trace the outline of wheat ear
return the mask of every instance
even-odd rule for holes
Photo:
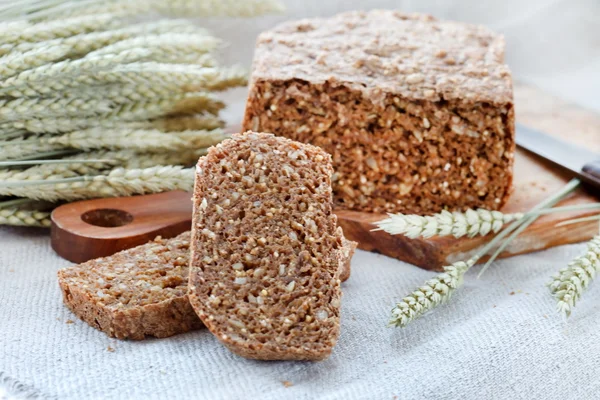
[[[140,0],[136,1],[124,0],[109,0],[97,5],[90,4],[85,7],[78,6],[76,2],[70,7],[58,7],[31,14],[33,18],[50,17],[57,17],[61,15],[92,15],[98,13],[111,13],[122,16],[135,15],[157,12],[164,15],[174,17],[202,17],[217,16],[250,17],[270,13],[278,13],[283,11],[283,5],[277,0],[247,0],[243,1],[235,0],[172,0],[168,1],[160,0]]]
[[[22,53],[12,53],[4,57],[0,58],[0,80],[5,80],[24,71],[36,68],[60,59],[66,56],[70,50],[70,46],[58,45],[51,45],[37,48],[37,49]]]
[[[85,150],[98,149],[131,149],[149,152],[158,152],[207,147],[218,143],[226,137],[222,130],[206,131],[188,131],[168,133],[157,130],[129,129],[118,129],[106,130],[102,128],[90,128],[90,129],[72,132],[64,135],[44,139],[48,144]]]
[[[71,201],[90,198],[128,196],[139,194],[155,193],[172,190],[183,190],[190,191],[193,185],[194,177],[193,169],[185,169],[175,166],[161,166],[143,169],[128,169],[118,168],[105,175],[64,178],[59,177],[38,181],[8,181],[0,182],[0,193],[7,196],[13,196],[24,197],[38,200],[55,201],[62,200]]]
[[[23,42],[41,42],[56,39],[69,37],[92,32],[113,29],[124,25],[124,20],[117,18],[112,14],[99,14],[95,15],[88,15],[69,18],[65,18],[58,20],[38,23],[20,30],[4,31],[0,33],[0,41],[3,43],[17,44]]]
[[[492,232],[497,233],[505,224],[523,217],[523,213],[509,214],[504,214],[498,211],[490,211],[483,209],[474,210],[470,209],[464,213],[443,211],[440,213],[430,216],[409,215],[401,214],[389,214],[389,218],[375,223],[379,228],[375,230],[382,230],[393,235],[401,234],[413,239],[419,237],[429,238],[435,236],[453,236],[457,238],[465,236],[473,237],[479,235],[484,236]]]
[[[169,33],[173,33],[203,35],[208,35],[207,31],[186,20],[162,20],[157,22],[143,23],[119,29],[107,31],[83,34],[61,39],[55,39],[50,41],[35,43],[21,43],[17,45],[7,44],[1,46],[4,52],[16,51],[17,52],[24,52],[34,50],[42,46],[55,45],[62,45],[69,46],[71,49],[65,57],[72,59],[79,58],[91,52],[120,41],[142,36],[147,35],[157,35]]]
[[[600,235],[593,238],[587,245],[587,249],[586,253],[576,258],[569,263],[568,267],[559,271],[548,284],[551,293],[557,301],[557,311],[569,317],[577,302],[593,280],[600,269]]]
[[[211,36],[199,34],[191,34],[170,33],[158,35],[150,35],[133,38],[117,42],[88,54],[87,56],[90,57],[111,54],[118,54],[124,51],[137,48],[145,48],[151,51],[151,59],[156,62],[177,62],[177,60],[182,60],[199,59],[200,56],[213,51],[218,47],[221,41]]]
[[[35,227],[51,227],[50,212],[45,211],[27,210],[23,210],[16,208],[0,208],[0,225],[24,226]]]
[[[127,122],[123,122],[118,120],[89,118],[45,118],[11,121],[0,124],[0,138],[3,138],[5,134],[17,137],[22,136],[28,132],[39,134],[54,134],[65,133],[95,127],[102,128],[106,130],[118,128],[129,129],[157,129],[163,131],[208,130],[220,128],[224,127],[224,122],[217,117],[196,115],[198,116],[188,116],[168,118],[163,118],[145,121]]]
[[[101,57],[85,58],[73,61],[69,60],[48,64],[32,69],[24,71],[0,83],[0,93],[14,97],[33,96],[42,96],[62,91],[66,88],[86,83],[97,83],[92,77],[100,71],[114,68],[126,63],[140,60],[148,56],[149,52],[143,49],[134,49],[115,55],[106,55]]]
[[[21,98],[13,100],[0,100],[0,118],[3,122],[33,118],[70,117],[93,116],[109,113],[113,110],[112,103],[102,100],[93,99],[59,98]]]
[[[184,93],[171,96],[152,101],[143,101],[120,105],[109,112],[100,115],[102,118],[126,121],[132,121],[149,120],[167,116],[178,115],[190,115],[204,112],[215,115],[224,107],[224,103],[208,93]]]
[[[429,311],[447,301],[462,284],[464,275],[480,258],[499,245],[505,240],[503,244],[508,242],[512,234],[518,230],[528,220],[537,216],[534,212],[553,206],[577,188],[581,182],[574,178],[561,190],[535,206],[530,212],[532,216],[515,220],[502,230],[491,240],[479,250],[468,260],[464,262],[460,261],[448,266],[443,267],[444,272],[417,289],[404,298],[393,307],[389,324],[398,327],[404,327],[417,318],[422,316]],[[498,255],[494,254],[492,259]]]

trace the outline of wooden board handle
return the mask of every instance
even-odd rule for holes
[[[58,255],[72,262],[80,263],[95,258],[108,256],[122,250],[146,243],[159,235],[168,238],[190,229],[191,225],[192,209],[191,194],[183,191],[174,191],[158,194],[118,198],[97,199],[66,204],[57,208],[52,212],[51,245]]]

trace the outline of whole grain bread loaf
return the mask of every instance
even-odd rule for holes
[[[162,338],[200,328],[202,323],[189,303],[187,295],[189,268],[189,249],[190,231],[168,240],[158,238],[149,243],[117,253],[109,257],[101,258],[59,270],[58,278],[64,302],[74,313],[87,323],[114,338],[143,340],[147,335]]]
[[[332,155],[335,172],[333,179],[334,199],[338,207],[375,212],[429,213],[470,208],[498,209],[506,202],[511,189],[514,148],[514,117],[511,73],[504,63],[504,39],[483,26],[437,20],[431,16],[377,10],[369,12],[349,12],[326,19],[309,19],[285,23],[260,35],[257,44],[243,129],[261,130],[319,146]]]
[[[192,251],[189,291],[190,302],[208,329],[233,352],[248,358],[271,360],[321,360],[329,355],[338,338],[341,293],[340,279],[347,257],[354,249],[344,250],[344,239],[332,209],[331,176],[333,172],[329,155],[319,148],[269,134],[249,132],[238,134],[214,147],[198,162],[194,195],[194,210],[191,245]]]

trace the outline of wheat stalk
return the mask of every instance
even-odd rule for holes
[[[67,98],[68,99],[54,98],[21,98],[13,100],[0,100],[0,117],[3,121],[20,120],[31,118],[42,118],[71,116],[76,117],[100,115],[110,113],[114,110],[111,103],[103,100]]]
[[[378,230],[382,230],[393,235],[401,234],[413,239],[419,237],[429,238],[435,236],[452,236],[459,238],[464,236],[473,237],[478,235],[485,236],[491,232],[496,233],[507,223],[523,218],[523,213],[509,214],[504,214],[498,211],[490,211],[483,209],[479,209],[475,210],[469,209],[465,213],[457,212],[452,213],[444,210],[440,213],[430,216],[409,215],[401,214],[389,214],[389,218],[375,223],[379,228]]]
[[[6,134],[10,135],[23,136],[28,132],[39,134],[54,134],[65,133],[95,127],[102,128],[106,130],[119,128],[128,129],[157,129],[163,131],[208,130],[222,128],[224,125],[223,121],[216,117],[210,116],[182,116],[184,117],[162,118],[152,120],[131,122],[123,122],[119,120],[109,119],[83,118],[46,118],[22,120],[11,121],[0,124],[0,137]]]
[[[190,191],[193,185],[194,177],[193,169],[185,169],[175,166],[161,166],[143,169],[128,169],[118,168],[105,175],[77,177],[70,178],[52,177],[38,181],[8,181],[0,182],[0,195],[24,197],[38,200],[55,201],[62,200],[71,201],[89,198],[128,196],[139,194],[155,193],[172,190],[183,190]]]
[[[151,51],[151,59],[156,62],[177,62],[180,60],[201,59],[199,57],[215,50],[221,42],[216,38],[202,34],[190,34],[168,33],[166,34],[142,36],[120,41],[90,53],[86,56],[91,57],[110,54],[118,54],[124,51],[139,48],[147,49]]]
[[[115,156],[107,151],[83,153],[66,157],[60,160],[61,163],[36,165],[22,170],[0,170],[0,182],[7,181],[43,180],[53,176],[59,176],[64,178],[85,175],[92,175],[99,174],[116,166],[120,165],[118,160],[112,157]],[[130,151],[123,158],[134,156]],[[90,160],[103,160],[101,161],[90,162]]]
[[[131,129],[114,129],[108,131],[102,128],[91,128],[86,130],[76,131],[63,135],[46,139],[45,142],[54,145],[74,148],[82,150],[101,149],[131,149],[149,152],[158,152],[207,147],[218,143],[226,137],[221,130],[209,131],[188,131],[168,133],[157,130]]]
[[[46,84],[43,79],[27,84],[20,82],[15,83],[9,82],[9,87],[3,90],[14,97],[31,96],[38,96],[50,90],[58,92],[64,92],[64,96],[76,96],[80,98],[101,99],[111,100],[118,103],[124,103],[169,96],[176,93],[193,92],[204,90],[220,91],[233,87],[247,85],[247,73],[238,66],[220,70],[212,68],[182,64],[170,64],[147,62],[121,65],[114,67],[103,67],[110,70],[88,71],[81,69],[76,77],[72,78],[54,77]],[[115,56],[111,55],[99,56],[96,60],[101,60],[105,57],[118,57],[124,53]],[[70,91],[75,88],[79,89],[74,92]],[[77,61],[83,62],[86,58]]]
[[[23,42],[41,42],[55,39],[64,38],[96,31],[101,31],[116,28],[123,25],[124,21],[117,18],[112,14],[97,14],[95,15],[87,15],[70,18],[64,18],[59,20],[39,23],[20,29],[4,30],[0,32],[0,42],[7,44],[17,44]]]
[[[0,83],[0,93],[14,97],[33,96],[43,96],[85,83],[97,83],[92,77],[100,71],[117,67],[125,63],[137,61],[148,56],[149,51],[142,49],[132,49],[116,55],[107,55],[99,57],[78,59],[73,61],[69,60],[48,64],[32,69],[24,71]]]
[[[389,325],[399,327],[404,327],[414,320],[441,304],[447,301],[462,284],[464,275],[479,259],[497,246],[506,238],[503,245],[507,244],[512,238],[511,234],[516,231],[530,218],[535,218],[539,215],[538,211],[554,205],[577,188],[581,182],[575,178],[561,190],[543,201],[533,208],[529,213],[532,217],[516,219],[501,231],[466,262],[459,262],[443,267],[444,272],[417,289],[397,303],[392,310],[392,314]],[[496,253],[490,258],[491,262],[498,254]]]
[[[469,268],[475,263],[472,259],[467,262],[457,262],[449,266],[444,266],[444,272],[436,277],[428,281],[423,285],[401,300],[392,310],[392,316],[389,323],[391,326],[404,327],[414,320],[420,317],[432,309],[448,301],[456,289],[462,285],[464,275]]]
[[[167,1],[161,0],[139,0],[135,1],[125,0],[109,0],[95,5],[93,1],[82,3],[86,6],[80,6],[76,3],[72,3],[71,7],[58,6],[51,9],[31,14],[33,18],[52,17],[59,15],[84,15],[102,13],[110,13],[123,16],[130,16],[155,12],[172,17],[198,17],[221,16],[248,17],[277,12],[282,12],[283,8],[280,2],[275,0],[247,0],[243,1],[235,0],[171,0]]]
[[[569,317],[577,302],[593,280],[596,274],[600,269],[600,235],[593,238],[587,245],[587,249],[586,253],[576,258],[569,263],[568,267],[559,271],[548,284],[551,293],[557,301],[557,311]]]
[[[0,225],[24,226],[35,227],[51,227],[50,212],[46,211],[26,210],[22,210],[18,208],[0,208]]]
[[[109,112],[100,115],[102,118],[126,121],[134,121],[147,120],[172,115],[189,115],[204,112],[215,115],[224,107],[224,103],[207,93],[185,93],[163,98],[153,101],[143,101],[120,105]]]
[[[60,59],[66,56],[70,50],[70,46],[58,45],[50,45],[48,46],[42,46],[36,49],[22,53],[12,53],[4,57],[0,58],[0,80],[4,80],[27,70],[36,68],[49,63]]]
[[[34,50],[42,46],[55,45],[62,45],[69,46],[71,49],[65,57],[72,59],[78,58],[96,50],[120,41],[136,37],[147,35],[157,35],[169,33],[204,35],[209,35],[204,29],[198,27],[189,21],[185,20],[162,20],[157,22],[144,23],[113,30],[79,35],[66,38],[37,43],[21,43],[17,45],[9,44],[2,45],[0,48],[3,53],[12,51],[23,52]]]
[[[28,139],[18,139],[4,142],[0,142],[0,159],[6,160],[19,159],[40,153],[53,151],[63,149],[65,146],[51,144],[42,142],[36,138],[32,138]]]

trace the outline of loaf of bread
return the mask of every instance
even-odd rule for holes
[[[320,146],[333,156],[334,173],[333,180],[334,199],[338,207],[374,212],[433,213],[445,209],[456,210],[480,207],[493,210],[500,208],[507,200],[511,189],[514,148],[514,117],[511,73],[504,63],[504,42],[502,37],[481,26],[435,20],[432,16],[386,11],[348,12],[328,19],[312,19],[285,23],[260,35],[257,44],[243,129],[259,130]]]
[[[59,270],[58,276],[64,302],[74,313],[87,323],[114,338],[143,340],[147,335],[162,338],[200,328],[202,323],[190,305],[187,296],[189,268],[189,249],[190,231],[171,239],[156,238],[153,242],[120,252],[110,257],[96,259],[84,263]]]
[[[344,261],[353,250],[353,246],[344,248],[344,239],[332,209],[331,176],[333,172],[330,156],[319,148],[269,134],[248,132],[236,135],[214,147],[198,162],[194,195],[194,211],[191,242],[192,254],[189,289],[190,302],[208,329],[233,352],[248,358],[271,360],[321,360],[329,355],[338,338],[341,293],[340,282]]]

